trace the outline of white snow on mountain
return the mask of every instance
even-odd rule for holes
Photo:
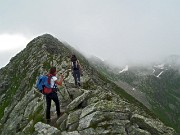
[[[128,65],[126,65],[125,68],[120,71],[119,70],[119,74],[124,72],[127,71],[128,71]]]
[[[133,91],[137,89],[133,88],[132,88]]]
[[[162,71],[158,74],[160,75],[157,75],[158,79],[160,76],[164,71]]]

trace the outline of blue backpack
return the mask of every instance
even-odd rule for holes
[[[48,77],[52,78],[52,75],[40,75],[38,78],[36,85],[36,87],[39,91],[40,92],[44,94],[48,94],[52,92],[51,84],[48,83]]]

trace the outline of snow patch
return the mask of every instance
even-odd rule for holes
[[[122,72],[128,71],[128,65],[126,65],[125,68],[120,71],[118,72],[120,73],[124,73]]]
[[[156,77],[160,78],[158,77],[165,71],[161,71],[159,75]]]

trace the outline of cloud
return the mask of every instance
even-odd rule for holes
[[[17,49],[24,48],[28,42],[28,39],[21,35],[13,35],[7,34],[4,34],[0,35],[0,41],[1,45],[0,50],[1,52],[4,51]]]
[[[0,34],[10,33],[13,34],[22,33],[25,37],[29,39],[45,33],[49,33],[61,40],[67,42],[74,47],[79,49],[82,52],[95,55],[103,59],[116,63],[127,63],[127,61],[138,62],[144,62],[156,60],[158,58],[173,54],[177,54],[180,55],[180,45],[180,37],[179,39],[180,31],[180,18],[178,17],[180,13],[180,0],[166,1],[161,0],[157,1],[154,0],[150,1],[145,0],[127,1],[123,1],[115,0],[111,1],[107,0],[58,0],[60,1],[54,0],[49,1],[47,0],[37,0],[25,1],[21,0],[14,2],[10,0],[7,0],[0,3]]]
[[[0,62],[0,67],[3,67],[8,64],[9,60],[14,56],[20,51],[24,48],[25,48],[27,44],[30,40],[31,39],[28,39],[22,35],[18,34],[14,35],[16,34],[3,34],[1,35],[0,36],[0,58],[1,64]]]
[[[9,63],[10,59],[16,55],[19,51],[18,50],[14,50],[8,51],[10,50],[6,50],[4,51],[0,51],[0,62],[1,60],[0,64],[0,68],[3,67],[4,67]]]

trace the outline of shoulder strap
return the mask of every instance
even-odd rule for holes
[[[78,68],[78,61],[76,59],[76,68]]]
[[[47,74],[48,78],[48,83],[50,86],[51,82],[51,78],[54,76],[51,74]]]

